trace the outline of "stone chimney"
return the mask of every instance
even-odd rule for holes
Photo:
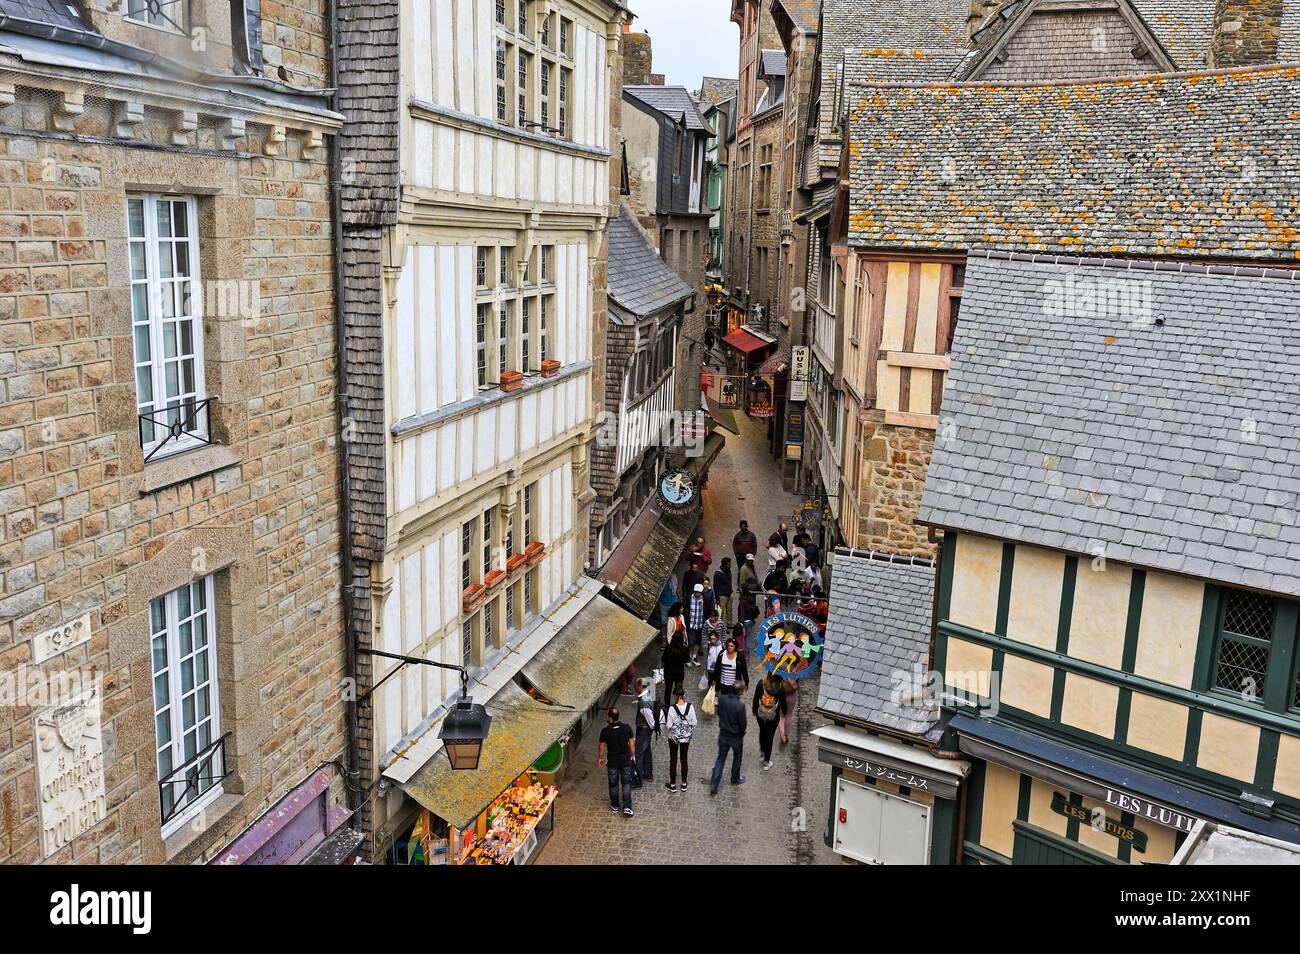
[[[970,0],[970,6],[968,18],[968,34],[973,35],[996,10],[1001,4],[1001,0]]]
[[[623,80],[624,86],[639,85],[647,85],[651,84],[652,51],[651,38],[647,33],[629,33],[622,34]]]
[[[1211,46],[1208,61],[1212,68],[1223,68],[1271,63],[1277,61],[1280,31],[1284,0],[1216,0]]]

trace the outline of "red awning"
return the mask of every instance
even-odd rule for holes
[[[724,343],[746,355],[770,346],[775,342],[767,341],[752,333],[747,329],[742,327],[732,332],[723,338]]]

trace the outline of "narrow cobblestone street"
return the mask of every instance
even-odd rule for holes
[[[587,729],[579,762],[570,766],[555,807],[555,832],[537,859],[539,864],[621,864],[710,862],[745,864],[834,864],[838,859],[824,843],[830,771],[817,763],[811,730],[826,722],[815,714],[817,676],[802,680],[789,745],[775,744],[772,769],[762,771],[756,730],[751,717],[743,754],[744,786],[729,786],[730,761],[717,796],[708,795],[708,778],[716,756],[717,720],[703,715],[690,749],[690,781],[687,793],[667,792],[668,748],[666,737],[653,744],[654,781],[634,792],[634,818],[610,813],[605,770],[596,764],[599,723]],[[782,491],[777,462],[767,453],[765,424],[737,414],[741,436],[728,435],[727,445],[712,466],[703,499],[704,512],[700,529],[714,555],[714,566],[731,552],[731,540],[742,518],[763,541],[782,518],[789,522],[797,497]],[[702,669],[687,668],[688,698],[697,706],[703,694],[696,688]],[[646,672],[657,662],[661,649],[657,643],[638,661],[637,672]],[[631,723],[631,697],[623,696],[625,720]]]

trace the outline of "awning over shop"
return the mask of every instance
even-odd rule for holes
[[[733,411],[724,407],[711,397],[705,396],[708,416],[720,427],[734,434],[739,435],[737,422]]]
[[[1190,832],[1199,818],[1221,821],[1249,831],[1300,844],[1300,826],[1279,818],[1267,819],[1248,814],[1236,803],[1196,791],[1159,777],[984,719],[959,714],[953,717],[949,726],[958,733],[962,752],[1036,777],[1166,826]]]
[[[769,356],[754,373],[762,377],[773,377],[788,370],[790,366],[791,357],[788,351],[779,351]]]
[[[601,570],[601,579],[610,589],[614,601],[644,621],[656,607],[665,582],[669,579],[699,520],[700,511],[698,505],[684,514],[663,513],[655,503],[649,509],[654,513],[654,524],[639,545],[627,546],[633,541],[624,538]]]
[[[734,349],[746,355],[750,354],[775,344],[775,340],[746,326],[737,329],[724,337],[723,342]]]
[[[912,745],[849,727],[827,725],[812,731],[818,739],[818,761],[857,772],[874,779],[881,779],[945,798],[955,798],[963,781],[969,774],[970,764],[964,760],[938,758],[921,746]]]
[[[688,462],[685,469],[698,479],[702,479],[707,473],[711,465],[726,444],[725,436],[713,431],[705,440],[701,454]]]
[[[581,714],[609,688],[656,634],[655,630],[602,597],[595,597],[522,670],[522,675],[547,701],[535,698],[513,681],[506,684],[486,704],[493,721],[476,770],[455,771],[442,754],[432,758],[400,787],[423,807],[460,830],[470,826],[480,813],[574,724]]]

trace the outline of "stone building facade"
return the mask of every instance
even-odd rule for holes
[[[329,143],[341,118],[328,107],[324,9],[309,3],[246,20],[247,35],[231,43],[227,6],[199,2],[182,22],[147,25],[119,12],[4,7],[4,52],[0,57],[0,203],[0,582],[0,741],[0,859],[7,863],[181,863],[210,860],[275,802],[327,766],[326,802],[339,812],[348,799],[340,770],[348,742],[342,700],[347,672],[340,599],[339,448]],[[206,49],[191,49],[190,26],[214,23]],[[269,69],[271,37],[284,46],[284,74]],[[60,46],[58,61],[29,53],[53,35]],[[192,83],[194,56],[209,70],[203,85]],[[246,36],[269,39],[250,56]],[[74,790],[62,783],[74,773],[86,784]]]

